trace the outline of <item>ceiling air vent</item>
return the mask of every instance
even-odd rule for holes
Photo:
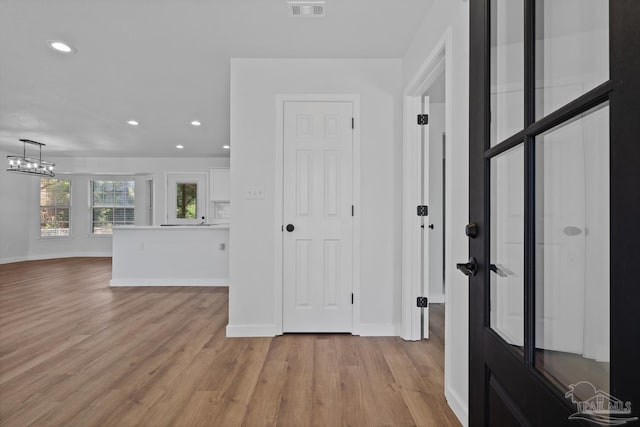
[[[320,18],[325,17],[327,7],[326,2],[322,1],[291,1],[287,2],[289,10],[289,16],[299,18]]]

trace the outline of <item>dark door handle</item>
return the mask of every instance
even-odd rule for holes
[[[433,230],[434,228],[434,224],[430,224],[428,227],[428,228]]]
[[[468,263],[460,263],[456,264],[457,269],[467,276],[475,276],[478,267],[476,259],[473,257],[471,257]]]
[[[289,232],[293,232],[295,228],[293,224],[289,224],[286,226],[286,230]]]
[[[507,277],[508,275],[499,267],[495,264],[490,264],[490,270],[495,273],[500,277]]]

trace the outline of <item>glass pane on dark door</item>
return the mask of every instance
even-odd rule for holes
[[[524,125],[524,15],[524,0],[491,0],[491,44],[490,48],[491,62],[491,80],[490,93],[491,111],[490,140],[491,146],[495,145],[523,129]]]
[[[491,210],[490,277],[490,327],[508,343],[522,348],[524,341],[524,153],[523,144],[491,159]]]
[[[540,118],[603,83],[609,79],[609,0],[536,0],[536,119]]]
[[[610,338],[609,282],[609,106],[605,104],[581,115],[575,119],[536,137],[535,145],[536,153],[536,267],[536,334],[535,341],[536,351],[535,366],[563,391],[582,381],[588,381],[598,389],[609,391]],[[591,396],[577,396],[584,399]]]

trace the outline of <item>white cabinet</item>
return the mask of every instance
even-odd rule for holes
[[[230,191],[229,168],[216,168],[210,170],[210,192],[212,223],[215,224],[228,224],[230,220]]]
[[[211,197],[211,201],[229,201],[230,199],[229,193],[230,193],[229,168],[217,168],[210,170],[210,181]]]

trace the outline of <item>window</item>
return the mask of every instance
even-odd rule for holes
[[[131,180],[114,181],[100,180],[92,180],[91,183],[91,230],[92,234],[104,235],[108,235],[112,234],[112,227],[118,225],[130,225],[134,224],[134,210],[135,192],[134,194],[135,181]]]
[[[70,235],[70,209],[71,203],[70,180],[66,179],[56,179],[42,178],[40,181],[40,237],[57,237]]]
[[[196,219],[197,195],[197,183],[177,183],[176,217],[180,219]]]
[[[145,206],[146,218],[146,225],[153,225],[153,180],[148,180],[145,182],[146,196],[146,202]]]

